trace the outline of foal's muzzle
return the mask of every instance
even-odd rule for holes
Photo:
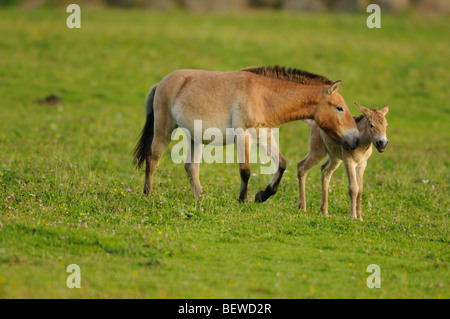
[[[380,140],[376,142],[375,145],[379,153],[380,151],[380,153],[384,152],[389,142],[388,141],[388,140]]]

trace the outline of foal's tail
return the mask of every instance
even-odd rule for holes
[[[154,133],[154,118],[153,105],[155,93],[157,88],[158,84],[155,84],[151,89],[146,99],[146,122],[142,130],[140,138],[134,150],[134,158],[133,165],[140,169],[148,155],[150,155],[152,142]]]

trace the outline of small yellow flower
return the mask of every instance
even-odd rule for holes
[[[348,266],[351,267],[353,266],[352,263],[349,263]]]

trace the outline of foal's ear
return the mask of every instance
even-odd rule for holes
[[[388,113],[389,109],[389,105],[385,105],[380,111],[384,116]]]
[[[332,94],[337,91],[340,88],[340,84],[341,80],[339,80],[330,85],[325,91],[324,95],[327,96],[331,95]]]
[[[365,115],[366,115],[370,114],[370,110],[359,104],[355,102],[355,104],[361,112]]]

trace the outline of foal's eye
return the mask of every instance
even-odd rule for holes
[[[371,122],[370,124],[370,128],[373,128],[374,126]]]
[[[339,112],[343,112],[344,111],[343,108],[344,107],[338,106],[336,108]]]

